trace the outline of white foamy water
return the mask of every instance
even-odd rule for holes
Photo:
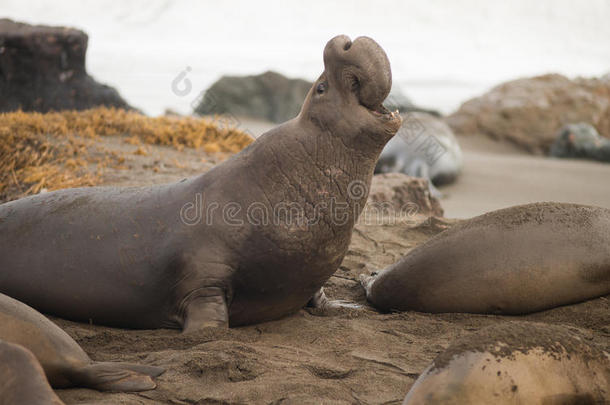
[[[384,48],[392,62],[394,82],[418,104],[450,113],[466,99],[479,94],[498,83],[518,77],[557,72],[570,76],[599,76],[610,70],[610,1],[530,0],[496,1],[475,0],[449,1],[330,1],[314,0],[299,2],[266,0],[262,1],[130,0],[68,0],[51,2],[43,0],[0,0],[0,16],[30,23],[73,26],[89,33],[88,70],[97,80],[115,86],[128,102],[154,116],[169,108],[188,114],[198,93],[224,74],[254,74],[271,69],[292,77],[303,77],[313,81],[322,70],[322,48],[332,36],[343,33],[351,36],[366,35],[376,39]],[[193,90],[176,94],[172,89],[172,81],[184,70]],[[180,82],[178,89],[185,89],[185,82]]]

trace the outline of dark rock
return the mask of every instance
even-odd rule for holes
[[[265,119],[277,123],[286,121],[297,116],[312,83],[301,79],[291,79],[275,72],[269,71],[259,75],[247,76],[223,76],[206,91],[200,104],[196,107],[194,112],[201,115],[222,114],[227,114],[235,116],[245,116]]]
[[[46,112],[52,110],[74,109],[79,110],[100,106],[112,106],[122,108],[131,108],[121,97],[115,89],[97,82],[86,72],[85,61],[88,39],[87,35],[80,30],[61,27],[35,26],[15,22],[8,19],[0,19],[0,111],[10,111],[17,110]]]
[[[391,111],[397,110],[401,113],[416,112],[422,112],[430,114],[440,118],[441,115],[438,111],[430,109],[423,108],[416,105],[411,101],[411,99],[402,92],[399,87],[393,86],[388,96],[384,102],[384,106]]]
[[[582,78],[571,80],[556,73],[532,78],[519,79],[499,85],[483,95],[465,102],[458,111],[446,118],[447,122],[457,134],[467,135],[477,133],[483,133],[494,139],[510,142],[532,153],[546,154],[555,140],[557,131],[564,125],[575,122],[588,122],[595,126],[603,137],[610,137],[610,81],[602,79],[586,79]]]
[[[551,147],[550,152],[550,156],[562,158],[579,158],[610,162],[610,139],[602,138],[598,133],[594,127],[586,123],[566,124],[559,132],[555,141]]]
[[[201,101],[195,108],[194,113],[201,115],[211,115],[215,114],[259,118],[277,123],[284,122],[298,115],[307,94],[313,83],[302,79],[291,79],[272,71],[268,71],[262,74],[247,76],[223,76],[217,81],[205,92]],[[438,112],[415,106],[398,88],[393,88],[384,105],[392,111],[397,109],[401,112],[421,111],[440,116]]]

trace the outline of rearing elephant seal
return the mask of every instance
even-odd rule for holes
[[[324,71],[314,83],[298,116],[262,135],[246,149],[201,176],[168,185],[139,188],[86,188],[56,191],[0,205],[0,290],[46,313],[76,320],[133,328],[182,328],[187,332],[208,326],[249,324],[278,318],[297,311],[315,295],[312,305],[320,305],[320,288],[338,267],[347,250],[353,227],[365,203],[375,163],[384,145],[399,129],[402,118],[381,106],[391,87],[390,63],[381,47],[370,38],[360,37],[353,41],[342,35],[329,40],[324,50]]]
[[[441,233],[414,249],[399,261],[372,277],[361,277],[368,301],[381,310],[413,310],[432,313],[451,312],[511,314],[524,314],[582,301],[610,293],[610,210],[596,207],[557,203],[535,203],[491,212],[463,222]]]
[[[75,386],[91,388],[103,391],[141,391],[153,389],[157,386],[150,376],[157,376],[163,373],[164,369],[158,367],[127,363],[111,362],[94,362],[69,335],[41,314],[26,305],[3,294],[0,294],[0,342],[16,344],[23,347],[33,354],[42,367],[50,384],[56,388],[74,387]]]
[[[610,402],[610,355],[595,346],[587,344],[581,337],[559,326],[531,323],[510,323],[505,325],[485,328],[454,343],[436,358],[432,364],[420,375],[405,398],[403,405],[460,405],[483,404],[506,405],[518,404],[539,405],[589,405],[606,404]]]

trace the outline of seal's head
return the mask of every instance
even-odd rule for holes
[[[390,91],[392,82],[390,64],[385,52],[375,41],[367,37],[359,37],[352,42],[347,36],[342,35],[329,40],[324,51],[324,60],[325,70],[313,85],[305,101],[299,118],[308,120],[325,130],[343,137],[365,140],[363,144],[377,143],[382,147],[399,129],[402,121],[398,112],[390,112],[382,104]]]

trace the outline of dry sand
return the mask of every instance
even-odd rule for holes
[[[347,299],[361,304],[363,309],[341,311],[325,317],[315,310],[302,310],[292,316],[273,322],[227,330],[209,330],[193,336],[183,336],[175,330],[124,330],[75,323],[55,318],[56,322],[80,343],[93,359],[136,361],[167,367],[167,372],[159,378],[157,390],[140,393],[102,393],[87,389],[58,389],[58,394],[66,403],[139,404],[399,404],[417,377],[432,359],[455,339],[490,325],[514,322],[539,322],[563,326],[579,333],[590,343],[610,351],[610,297],[603,297],[583,303],[519,317],[459,314],[433,315],[413,312],[382,314],[369,307],[357,279],[360,274],[389,265],[413,248],[457,221],[416,217],[410,221],[391,224],[361,224],[356,228],[349,252],[340,268],[325,286],[330,299]],[[603,174],[610,174],[610,167],[583,162],[551,162],[502,150],[500,154],[490,150],[495,145],[483,145],[483,151],[475,149],[481,145],[465,145],[467,166],[459,183],[443,190],[448,196],[444,202],[449,216],[469,215],[493,208],[536,199],[545,188],[564,200],[580,195],[578,191],[568,189],[569,184],[579,184],[588,194],[578,201],[609,206],[609,198],[592,192],[604,187]],[[152,147],[148,156],[132,155],[127,162],[130,169],[107,173],[107,183],[120,185],[157,183],[174,180],[209,169],[215,160],[188,149],[182,152],[162,147]],[[123,144],[118,138],[104,138],[105,147],[126,152],[135,147]],[[520,177],[512,177],[500,170],[519,168]],[[572,180],[567,177],[574,171],[587,178],[580,181],[575,173]],[[540,194],[522,195],[528,188]],[[487,193],[494,193],[494,197],[480,201]],[[534,184],[545,173],[543,184]],[[530,179],[525,187],[520,178]],[[155,173],[150,167],[162,168]]]
[[[440,189],[445,195],[441,202],[447,218],[467,218],[493,210],[526,203],[542,201],[568,202],[593,205],[610,208],[610,164],[584,160],[550,158],[522,153],[509,145],[501,144],[480,136],[457,137],[464,152],[464,168],[461,176],[456,183]]]

